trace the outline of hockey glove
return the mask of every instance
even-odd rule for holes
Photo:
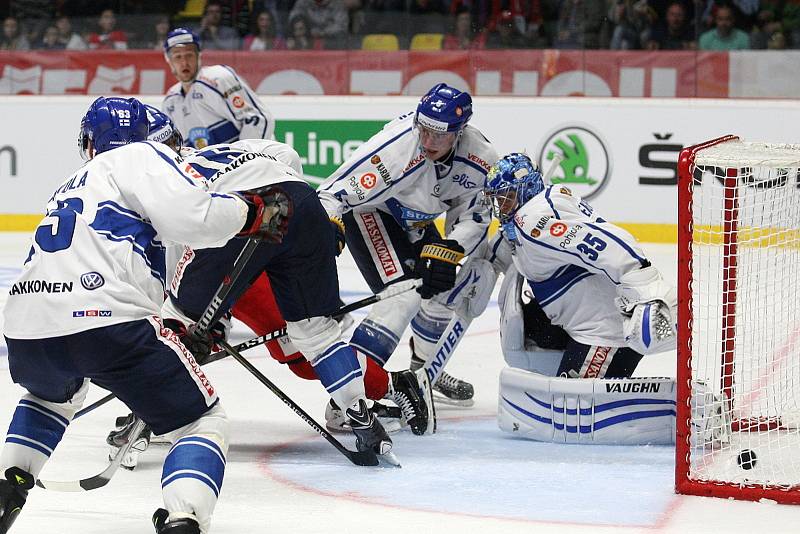
[[[220,338],[224,338],[224,327],[218,322],[210,331],[205,334],[188,329],[181,321],[174,319],[163,319],[164,326],[172,330],[179,338],[181,342],[188,351],[192,353],[196,360],[201,365],[206,361],[215,348],[215,339]],[[221,333],[218,329],[222,329]]]
[[[275,186],[269,186],[240,193],[248,206],[248,214],[243,228],[236,236],[241,237],[255,237],[271,243],[281,243],[288,230],[288,224],[293,212],[293,202],[281,187]]]
[[[345,248],[345,228],[343,220],[339,216],[334,216],[329,218],[331,223],[334,228],[336,241],[336,255],[339,256]]]
[[[423,299],[429,299],[442,292],[450,290],[454,287],[458,263],[464,256],[464,249],[454,240],[438,240],[423,246],[415,267],[415,277],[422,279],[422,286],[417,289]]]

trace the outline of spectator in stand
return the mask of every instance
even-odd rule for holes
[[[45,28],[50,25],[50,21],[54,13],[57,13],[57,4],[64,0],[47,0],[10,0],[7,2],[8,8],[8,15],[16,18],[29,43],[38,45],[41,41]],[[0,12],[5,16],[4,9],[0,7]],[[4,4],[4,2],[0,2],[0,6]]]
[[[787,48],[787,40],[784,33],[780,31],[776,31],[771,34],[767,42],[767,49],[772,50],[783,50]]]
[[[3,23],[3,30],[2,39],[0,39],[0,50],[30,50],[30,44],[26,36],[22,32],[18,20],[14,17],[8,16]]]
[[[559,49],[596,49],[600,47],[600,33],[605,20],[605,8],[604,3],[597,0],[563,0],[559,10],[555,37],[553,47]]]
[[[67,50],[86,50],[88,46],[82,37],[77,33],[72,31],[72,24],[70,18],[64,15],[57,18],[55,22],[55,26],[58,32],[58,39],[60,44]]]
[[[750,44],[748,34],[734,26],[734,13],[732,8],[726,5],[722,5],[717,7],[714,18],[716,27],[702,34],[699,39],[699,48],[702,50],[717,50],[721,51],[730,50],[741,50],[750,48]]]
[[[443,41],[442,48],[446,50],[460,50],[483,49],[485,46],[485,35],[481,32],[476,31],[471,12],[468,8],[464,7],[455,16],[453,23],[453,31],[445,36]]]
[[[412,0],[409,7],[409,12],[412,28],[412,33],[441,33],[445,25],[445,17],[446,9],[442,0]]]
[[[171,28],[171,23],[169,15],[159,15],[153,26],[153,30],[149,37],[141,46],[140,48],[163,51],[163,45]]]
[[[245,50],[256,51],[286,49],[286,43],[283,38],[276,35],[275,21],[271,12],[266,10],[260,12],[254,20],[253,31],[244,38],[242,49]]]
[[[652,25],[656,18],[655,13],[649,6],[646,1],[622,0],[615,0],[609,12],[609,19],[614,26],[609,47],[615,50],[631,50],[643,48],[643,43],[648,41]]]
[[[289,19],[292,20],[299,15],[303,15],[309,23],[308,29],[311,37],[324,39],[325,48],[343,48],[347,43],[347,34],[349,22],[348,11],[343,0],[297,0],[291,10]]]
[[[222,8],[220,3],[216,1],[209,1],[206,5],[203,17],[197,31],[203,44],[204,50],[235,50],[239,48],[239,37],[237,31],[230,27],[221,24],[222,16]]]
[[[694,28],[689,25],[687,21],[684,5],[680,2],[674,2],[668,6],[666,13],[665,22],[656,23],[645,47],[650,50],[693,50],[697,49]]]
[[[115,29],[117,21],[113,9],[104,9],[101,13],[98,19],[98,32],[90,33],[88,37],[88,45],[89,49],[108,49],[123,50],[128,48],[127,37],[126,32]]]
[[[59,36],[58,29],[53,26],[48,26],[44,31],[42,39],[37,43],[34,48],[40,50],[62,50],[66,48],[65,44],[59,41]]]
[[[490,31],[486,41],[485,48],[490,49],[509,49],[524,48],[528,45],[524,36],[520,33],[516,24],[514,14],[509,10],[504,10],[498,15],[498,19],[494,25],[495,29]]]
[[[322,39],[313,37],[310,35],[308,19],[303,15],[295,15],[289,22],[291,32],[286,41],[286,48],[290,50],[320,50],[324,48],[324,44]]]

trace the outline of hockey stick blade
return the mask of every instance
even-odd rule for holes
[[[137,417],[136,422],[129,433],[127,440],[124,446],[119,449],[107,467],[101,472],[93,476],[79,480],[69,481],[51,481],[37,480],[35,485],[47,490],[62,492],[73,492],[90,491],[105,486],[120,466],[123,459],[133,446],[135,441],[139,436],[145,427],[145,423]]]
[[[290,398],[247,360],[225,341],[218,342],[231,356],[264,385],[313,429],[324,438],[342,454],[348,458],[353,464],[361,466],[378,466],[379,462],[376,454],[371,451],[352,451],[346,448]]]

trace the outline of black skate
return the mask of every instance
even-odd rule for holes
[[[442,370],[436,382],[432,388],[435,394],[435,401],[443,404],[447,404],[456,406],[471,407],[474,403],[474,389],[473,385],[463,380],[456,378]],[[412,354],[410,369],[414,371],[421,369],[425,362],[414,353],[413,338],[411,342]]]
[[[0,481],[0,534],[6,534],[16,519],[26,501],[28,492],[33,486],[35,481],[33,475],[17,467],[10,467],[5,472],[5,479]]]
[[[403,414],[399,407],[391,406],[375,401],[368,401],[368,406],[370,411],[377,417],[388,434],[392,434],[398,432],[404,425]],[[344,411],[331,399],[326,406],[325,415],[327,430],[333,433],[349,433],[352,431],[349,421],[345,415]]]
[[[423,385],[421,385],[416,374],[409,370],[397,372],[390,372],[390,383],[387,398],[392,399],[398,406],[402,412],[405,420],[414,434],[421,435],[434,432],[436,423],[435,412],[431,412],[432,399],[426,379]]]
[[[356,436],[356,447],[359,452],[372,450],[376,455],[392,465],[399,466],[399,462],[396,457],[391,451],[393,446],[392,441],[375,415],[368,408],[366,400],[358,399],[344,412],[350,422],[351,429]]]
[[[157,534],[200,534],[201,531],[197,520],[189,517],[178,518],[168,522],[169,513],[166,509],[158,508],[154,514],[152,520]]]
[[[118,450],[125,445],[128,441],[135,422],[133,413],[126,416],[116,418],[116,429],[110,432],[106,440],[108,445],[111,447],[109,453],[109,460],[113,460],[116,455]],[[140,454],[146,450],[149,446],[152,432],[149,426],[145,426],[143,430],[135,440],[131,448],[122,460],[120,465],[125,469],[132,470],[138,465],[138,458]]]

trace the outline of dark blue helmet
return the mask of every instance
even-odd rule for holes
[[[189,45],[194,44],[197,48],[198,53],[201,49],[201,41],[198,35],[189,29],[187,28],[180,27],[172,30],[167,34],[167,37],[163,45],[165,53],[168,53],[170,49],[176,46]]]
[[[431,130],[441,132],[457,132],[463,129],[472,116],[472,100],[470,94],[458,90],[444,83],[440,83],[435,86],[424,95],[418,104],[415,117],[415,123]]]
[[[82,119],[78,141],[79,149],[83,158],[88,159],[87,149],[90,139],[94,148],[94,153],[98,154],[129,143],[146,140],[149,129],[146,111],[143,103],[134,98],[110,97],[98,97],[91,105]]]
[[[510,153],[499,160],[491,167],[487,175],[484,187],[484,196],[491,207],[494,216],[504,223],[509,221],[519,207],[544,190],[545,186],[539,167],[526,154],[518,153]]]
[[[170,117],[157,108],[153,106],[145,104],[145,107],[149,125],[149,132],[147,139],[151,141],[168,144],[177,149],[182,145],[182,136],[176,128]]]

